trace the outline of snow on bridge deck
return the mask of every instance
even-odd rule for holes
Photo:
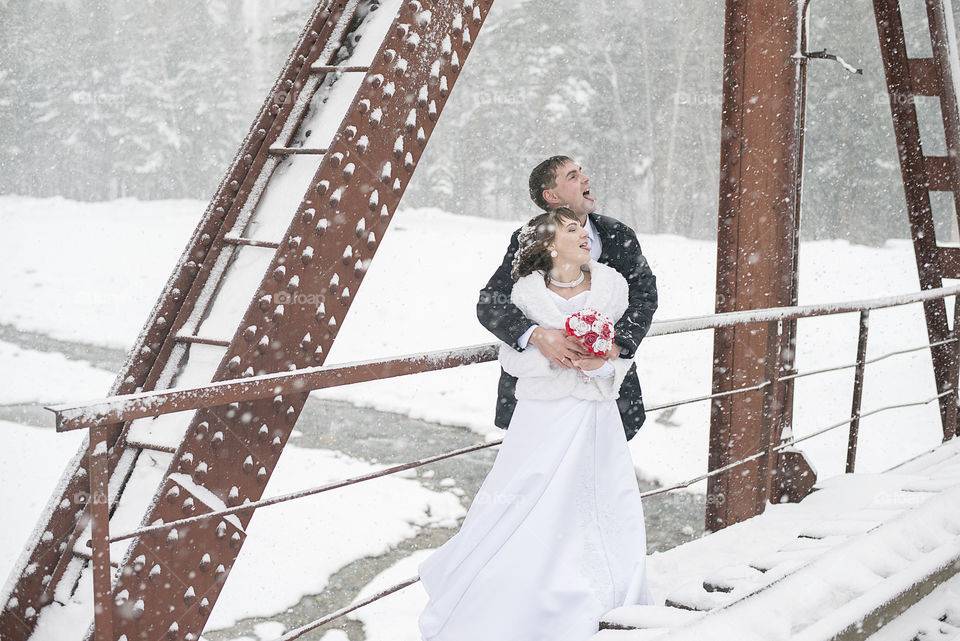
[[[661,554],[650,555],[648,567],[653,592],[663,606],[624,606],[607,614],[592,641],[636,641],[652,639],[726,639],[775,641],[779,639],[833,639],[844,633],[862,639],[960,571],[960,439],[956,439],[882,474],[843,475],[820,481],[815,492],[800,503],[769,506],[762,515]],[[947,602],[960,591],[955,578],[917,606],[938,611],[933,619],[952,616]],[[911,625],[905,616],[896,625]],[[929,613],[915,625],[931,619]]]

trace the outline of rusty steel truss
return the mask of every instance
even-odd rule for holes
[[[414,0],[322,0],[317,6],[188,245],[110,394],[165,388],[193,345],[225,347],[214,382],[323,364],[493,1],[463,0],[438,3]],[[127,439],[130,423],[100,426],[65,475],[62,492],[51,501],[41,526],[18,564],[19,575],[0,614],[0,638],[26,640],[34,630],[40,612],[60,590],[69,595],[80,573],[72,568],[105,555],[96,543],[138,457],[145,450],[173,451],[173,459],[142,520],[144,524],[165,522],[260,498],[307,397],[306,390],[197,411],[176,449]],[[242,546],[249,513],[234,518],[206,521],[133,541],[112,580],[109,571],[94,572],[95,601],[111,605],[96,611],[96,639],[197,639]],[[197,335],[190,320],[203,316],[233,254],[239,247],[258,247],[274,256],[231,339]],[[320,157],[319,165],[298,205],[288,213],[289,227],[278,241],[258,239],[239,235],[283,161],[300,156]],[[342,113],[336,113],[336,132],[328,146],[309,146],[298,127],[310,109],[337,107],[314,99],[350,73],[363,78]],[[94,488],[118,487],[106,500],[78,501],[90,485],[88,456],[109,459],[111,473],[94,480]],[[367,22],[382,20],[383,12],[394,13],[370,60],[355,60]],[[93,508],[93,552],[79,554],[75,547],[89,523]]]

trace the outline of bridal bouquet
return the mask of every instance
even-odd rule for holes
[[[566,321],[566,328],[568,335],[575,336],[592,355],[603,357],[612,346],[615,335],[614,324],[607,316],[595,310],[585,308],[569,316]]]

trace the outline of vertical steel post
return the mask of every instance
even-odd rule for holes
[[[94,641],[113,641],[113,608],[111,602],[111,572],[109,534],[110,505],[108,500],[109,472],[108,440],[111,426],[98,425],[90,428],[88,452],[90,476],[90,495],[88,500],[92,516],[91,528],[93,585],[94,605]]]
[[[771,499],[775,485],[776,455],[772,448],[779,443],[779,437],[781,432],[782,408],[780,404],[782,400],[780,376],[782,351],[781,340],[784,330],[784,321],[769,321],[767,325],[766,334],[765,379],[769,384],[763,389],[763,408],[761,416],[761,430],[758,448],[763,454],[758,461],[758,483],[756,489],[756,512],[763,512],[766,503]]]
[[[717,313],[789,305],[796,300],[797,221],[799,160],[799,116],[801,69],[794,58],[800,47],[799,0],[771,0],[762,6],[738,0],[726,0],[716,299]],[[712,471],[754,453],[781,434],[764,434],[763,417],[764,394],[760,392],[715,400],[712,407],[709,467]],[[715,332],[713,392],[722,392],[759,383],[765,374],[767,328],[738,327]],[[770,488],[757,461],[710,478],[705,529],[716,530],[758,514],[757,487]],[[793,361],[792,344],[782,345],[783,367],[790,370]],[[791,341],[791,330],[780,335],[780,341]],[[783,408],[788,399],[784,396],[776,404]],[[782,395],[788,386],[777,386]]]
[[[857,353],[852,400],[851,417],[848,439],[846,466],[846,473],[854,473],[857,447],[863,385],[869,324],[869,310],[863,310],[860,315]]]

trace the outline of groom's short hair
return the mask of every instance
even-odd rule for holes
[[[555,188],[557,184],[556,170],[566,162],[573,161],[569,156],[557,155],[549,158],[541,162],[532,170],[529,180],[529,193],[531,198],[537,206],[546,211],[551,211],[551,205],[543,198],[543,190]]]

